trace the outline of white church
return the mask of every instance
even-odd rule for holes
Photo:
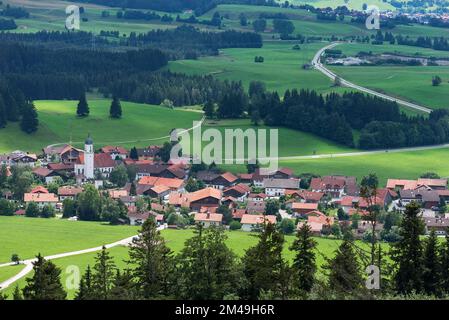
[[[100,153],[96,154],[94,151],[94,145],[93,140],[89,134],[86,140],[85,139],[84,153],[81,153],[75,163],[74,168],[75,174],[78,182],[85,182],[89,180],[93,180],[98,178],[101,173],[102,178],[108,178],[110,174],[116,165],[115,161],[111,159],[110,155],[104,153]]]

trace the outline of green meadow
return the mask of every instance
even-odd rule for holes
[[[2,137],[0,141],[0,152],[5,152],[20,149],[27,151],[38,152],[48,145],[58,143],[67,143],[71,141],[78,146],[82,146],[87,134],[91,133],[95,143],[98,147],[109,144],[119,145],[127,147],[138,146],[147,146],[151,144],[161,144],[166,140],[169,133],[172,128],[191,128],[193,120],[201,120],[202,114],[198,112],[189,111],[181,108],[173,109],[158,106],[126,102],[121,102],[123,113],[122,119],[110,119],[109,114],[110,100],[101,99],[97,100],[88,100],[91,115],[85,118],[77,118],[76,113],[76,108],[78,101],[61,101],[55,100],[35,101],[35,105],[38,111],[40,124],[39,129],[36,133],[29,135],[21,131],[18,124],[8,123],[7,127],[0,130]]]
[[[88,265],[93,266],[95,262],[95,257],[97,253],[90,253],[81,255],[57,259],[52,261],[62,269],[61,280],[68,293],[68,298],[72,300],[76,293],[76,289],[71,287],[73,276],[72,271],[74,267],[79,269],[83,274]],[[226,232],[228,238],[226,242],[228,246],[237,256],[242,257],[247,249],[257,244],[258,239],[256,234],[239,231],[228,232]],[[185,242],[194,235],[194,229],[178,230],[167,229],[161,232],[166,241],[169,248],[176,254],[180,252],[184,246]],[[340,244],[340,240],[320,238],[314,238],[317,242],[316,256],[318,267],[324,266],[326,262],[326,258],[331,258]],[[126,262],[129,258],[128,251],[128,247],[120,246],[108,250],[118,267],[123,270],[128,266]],[[288,261],[292,261],[294,257],[294,253],[288,249],[296,237],[292,236],[285,236],[284,256]],[[11,286],[4,292],[11,297],[16,284],[21,288],[26,284],[25,278],[31,276],[31,273],[24,278],[17,281],[15,285]],[[359,246],[365,247],[368,245],[358,241]],[[0,278],[2,275],[2,269],[0,267]],[[6,278],[6,271],[3,275]],[[386,244],[384,248],[389,248]],[[323,272],[320,268],[318,272]]]
[[[39,253],[45,256],[91,248],[118,241],[134,235],[137,233],[138,228],[133,226],[112,226],[108,224],[96,222],[72,221],[60,219],[27,218],[23,217],[10,217],[0,216],[0,264],[10,262],[12,253],[18,254],[22,260],[32,258]]]

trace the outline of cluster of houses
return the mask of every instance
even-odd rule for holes
[[[30,166],[35,177],[42,181],[43,185],[51,183],[57,176],[66,181],[73,181],[72,185],[58,187],[57,193],[51,193],[43,186],[38,186],[24,195],[24,203],[36,202],[39,207],[50,206],[61,211],[63,201],[68,198],[74,199],[82,192],[84,184],[91,183],[107,192],[111,198],[119,200],[128,207],[128,217],[131,224],[138,225],[153,215],[159,224],[165,223],[164,216],[168,209],[176,212],[187,211],[194,216],[194,221],[202,223],[206,226],[223,224],[224,217],[219,208],[226,206],[232,214],[233,219],[240,222],[242,231],[250,231],[256,229],[263,223],[276,223],[277,217],[295,219],[299,228],[306,221],[314,234],[318,235],[338,221],[337,217],[326,215],[322,209],[330,206],[341,209],[350,217],[356,214],[361,216],[366,215],[369,205],[366,199],[360,196],[360,190],[355,177],[341,176],[327,176],[311,179],[308,190],[301,188],[301,180],[288,168],[281,168],[268,174],[263,174],[258,169],[253,173],[236,175],[232,173],[207,170],[191,173],[189,165],[184,163],[163,163],[158,158],[159,146],[137,149],[138,159],[130,159],[128,150],[115,146],[107,146],[95,151],[92,137],[87,137],[83,151],[70,145],[52,146],[43,149],[43,153],[39,156],[18,151],[0,156],[1,164],[9,168],[15,166]],[[375,198],[369,201],[387,210],[404,210],[406,205],[413,201],[420,203],[422,207],[422,216],[428,229],[444,233],[449,225],[449,215],[442,212],[441,205],[449,202],[449,191],[447,187],[447,179],[427,179],[409,180],[389,179],[386,187],[378,190]],[[118,165],[131,166],[135,168],[135,181],[120,188],[106,189],[105,182]],[[268,200],[283,198],[284,204],[275,215],[265,214]],[[187,183],[191,175],[195,180],[203,182],[204,188],[193,192],[186,192]],[[144,212],[137,210],[137,202],[140,198],[151,199],[149,209]],[[363,219],[359,224],[359,233],[369,227]],[[23,214],[25,210],[19,210],[17,214]]]

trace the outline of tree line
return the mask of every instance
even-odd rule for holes
[[[423,220],[419,217],[420,206],[413,202],[406,209],[400,228],[400,240],[391,245],[391,250],[375,252],[375,262],[369,260],[369,254],[354,241],[350,233],[346,233],[331,257],[321,253],[317,242],[312,236],[311,228],[306,222],[297,230],[296,237],[289,247],[293,258],[289,261],[285,256],[286,241],[281,231],[272,224],[264,224],[257,236],[257,243],[245,251],[241,259],[226,245],[227,235],[222,227],[212,226],[206,229],[200,223],[196,227],[193,236],[185,242],[183,249],[177,255],[167,246],[167,242],[157,229],[154,219],[148,219],[143,224],[138,237],[134,238],[129,248],[129,258],[125,269],[121,270],[117,267],[112,256],[105,248],[97,254],[93,266],[88,266],[81,278],[75,300],[134,300],[157,299],[213,300],[328,299],[395,299],[399,298],[418,299],[435,299],[448,297],[449,289],[449,237],[439,243],[434,231],[425,239],[420,238],[424,231]],[[26,279],[26,284],[21,290],[16,286],[12,298],[18,300],[62,300],[68,297],[61,282],[62,269],[38,255],[33,265],[34,275]],[[379,267],[380,274],[378,278],[364,271],[367,266]],[[318,255],[325,259],[321,268],[317,263]]]

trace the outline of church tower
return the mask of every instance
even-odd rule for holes
[[[94,179],[94,152],[93,141],[90,135],[90,133],[85,141],[84,164],[84,174],[87,179]]]

